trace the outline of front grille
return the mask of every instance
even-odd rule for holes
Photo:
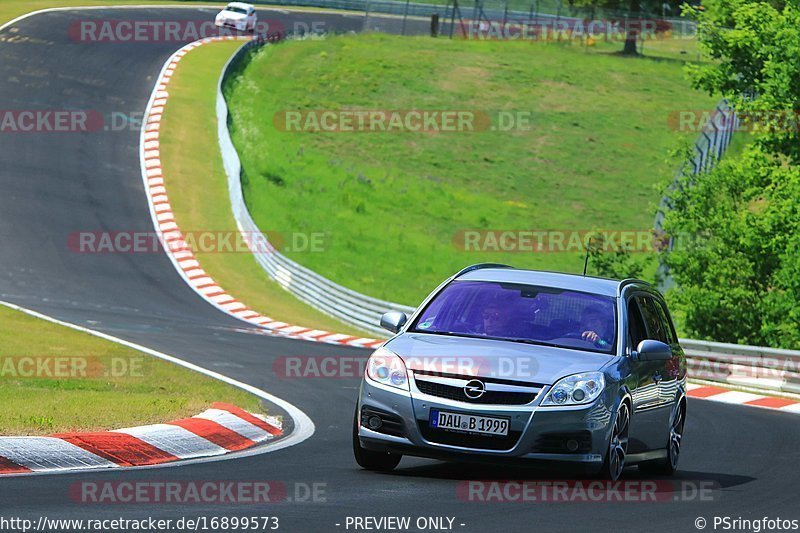
[[[405,432],[402,420],[399,416],[380,410],[370,407],[363,406],[361,412],[361,425],[374,431],[398,437],[405,437]],[[377,416],[381,419],[382,423],[381,427],[377,429],[370,429],[367,423],[367,419],[372,416]]]
[[[510,431],[507,436],[492,435],[470,434],[457,432],[430,427],[428,421],[422,420],[418,420],[419,428],[424,439],[430,442],[461,447],[470,448],[492,450],[508,450],[514,447],[521,435],[521,431]]]
[[[579,432],[545,433],[538,437],[531,452],[538,453],[557,453],[561,454],[568,453],[591,453],[591,433],[588,431],[577,431]],[[577,449],[570,450],[568,444],[571,440],[577,442]]]
[[[487,391],[479,398],[473,399],[466,396],[462,387],[458,387],[427,381],[421,380],[417,377],[416,382],[417,388],[423,393],[434,396],[462,402],[477,404],[518,405],[524,405],[533,401],[537,397],[537,392],[518,392],[496,391]]]

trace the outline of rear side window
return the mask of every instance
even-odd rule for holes
[[[648,296],[641,296],[636,298],[639,300],[643,318],[647,332],[647,338],[660,341],[668,344],[672,344],[668,330],[668,326],[662,318],[663,311],[653,298]]]
[[[656,299],[653,299],[653,303],[655,307],[662,325],[662,327],[665,332],[668,339],[668,344],[677,344],[678,340],[672,323],[669,317],[669,314],[664,303]]]

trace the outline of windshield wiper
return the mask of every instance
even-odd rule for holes
[[[465,337],[472,338],[490,338],[481,335],[465,333],[465,332],[446,331],[430,330],[420,330],[416,329],[411,332],[415,333],[434,334],[438,335],[451,336]]]
[[[446,331],[414,330],[414,332],[423,333],[471,338],[504,341],[519,343],[549,347],[564,348],[564,347],[556,344],[524,338],[517,338],[497,337],[478,334],[473,334],[462,332]]]
[[[505,340],[511,342],[542,346],[549,347],[560,348],[564,347],[553,343],[549,343],[544,341],[540,341],[524,338],[496,338],[499,340]]]

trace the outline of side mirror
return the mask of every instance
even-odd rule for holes
[[[385,329],[393,333],[398,333],[406,323],[408,319],[407,315],[400,311],[390,311],[384,314],[383,314],[380,320],[380,326]]]
[[[662,361],[671,359],[673,356],[671,346],[659,341],[648,339],[640,342],[637,348],[637,359],[643,361]]]

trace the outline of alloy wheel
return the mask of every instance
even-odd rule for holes
[[[609,463],[608,467],[610,477],[614,480],[618,479],[621,475],[625,467],[625,460],[627,452],[628,439],[630,415],[628,407],[626,403],[622,403],[617,413],[613,428],[608,455],[608,459]]]

